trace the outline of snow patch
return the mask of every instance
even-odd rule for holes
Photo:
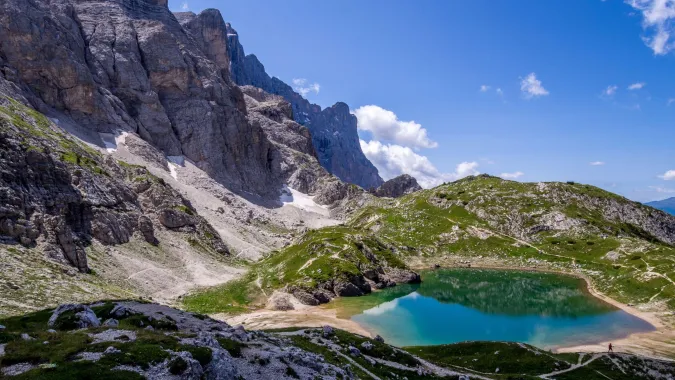
[[[284,186],[281,191],[280,201],[286,206],[289,205],[307,211],[316,213],[325,216],[329,216],[329,211],[327,206],[317,204],[313,199],[315,198],[300,192],[285,185]]]
[[[177,167],[184,167],[185,163],[185,160],[183,156],[167,156],[167,162],[170,172],[171,176],[176,180],[178,180],[178,176]]]
[[[98,133],[104,145],[107,152],[110,153],[116,152],[119,145],[121,144],[125,144],[126,138],[129,132],[123,132],[119,131],[114,133]]]

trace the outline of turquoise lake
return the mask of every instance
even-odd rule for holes
[[[652,325],[593,296],[588,292],[584,281],[578,278],[548,273],[517,271],[474,269],[449,269],[422,272],[422,285],[401,285],[360,297],[342,298],[330,303],[328,307],[338,309],[338,316],[352,319],[372,333],[381,335],[388,343],[399,346],[432,345],[479,340],[524,342],[546,349],[559,347],[594,343],[621,338],[633,333],[655,330]]]

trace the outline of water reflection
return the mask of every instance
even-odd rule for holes
[[[650,324],[588,294],[582,280],[566,276],[544,273],[509,271],[456,269],[424,272],[422,284],[398,286],[363,297],[343,298],[332,303],[330,307],[337,307],[340,316],[353,319],[367,329],[381,335],[390,342],[399,346],[440,344],[471,340],[492,340],[525,342],[545,348],[567,345],[586,344],[625,336],[633,332],[654,330]]]

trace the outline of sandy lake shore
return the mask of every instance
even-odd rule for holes
[[[584,279],[590,294],[628,313],[644,320],[653,325],[656,330],[648,332],[635,333],[628,336],[611,342],[616,352],[623,352],[656,358],[671,360],[675,359],[675,326],[673,313],[666,311],[646,311],[622,303],[608,297],[596,290],[588,277],[580,273],[561,271],[545,267],[520,267],[497,262],[476,262],[472,260],[471,268],[537,271],[555,273],[574,276]],[[295,302],[295,310],[279,311],[264,309],[245,314],[234,316],[219,314],[211,315],[217,319],[223,320],[232,325],[243,325],[248,329],[271,329],[295,327],[317,327],[328,325],[341,329],[366,336],[373,336],[370,332],[354,321],[337,317],[337,310],[324,307],[305,306]],[[606,352],[610,341],[592,344],[564,347],[556,347],[553,352]],[[467,265],[443,263],[442,267],[447,268],[467,267]],[[413,269],[428,269],[430,265],[413,265]]]

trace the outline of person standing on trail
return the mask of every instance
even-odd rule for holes
[[[608,349],[608,353],[612,352],[613,354],[613,347],[612,343],[609,343]]]

